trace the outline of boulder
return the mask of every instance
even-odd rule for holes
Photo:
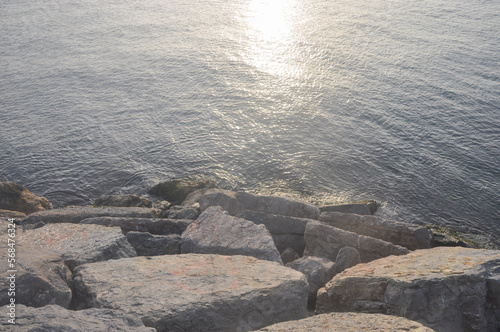
[[[20,220],[25,218],[26,216],[26,214],[22,212],[9,210],[4,210],[0,209],[0,219],[9,219],[11,218]]]
[[[290,247],[292,248],[301,255],[303,254],[305,246],[304,235],[286,234],[271,234],[275,245],[279,252],[283,252],[286,248]]]
[[[231,216],[219,206],[215,206],[208,208],[200,215],[198,219],[191,224],[182,235],[182,253],[206,253],[226,255],[243,255],[252,256],[260,259],[274,261],[282,263],[279,253],[268,230],[262,225],[257,225],[250,221],[244,219]]]
[[[186,219],[193,220],[197,219],[200,213],[199,213],[198,209],[192,207],[178,206],[172,206],[168,212],[168,216],[166,216],[170,219]]]
[[[137,255],[144,256],[153,256],[171,254],[181,254],[181,239],[180,235],[176,234],[166,235],[153,235],[149,233],[139,232],[128,232],[126,236],[128,242],[135,248]]]
[[[412,321],[405,318],[379,314],[372,314],[347,312],[345,313],[332,313],[317,315],[296,321],[283,322],[260,329],[259,332],[301,332],[305,331],[312,332],[326,332],[324,331],[336,332],[353,331],[351,332],[372,331],[385,331],[426,332],[432,332],[435,331],[417,322]]]
[[[131,316],[140,318],[146,326],[155,327],[159,332],[168,331],[249,331],[282,321],[299,319],[306,317],[307,282],[303,274],[273,262],[265,261],[246,256],[231,256],[187,254],[149,257],[140,257],[88,264],[78,267],[75,272],[75,287],[81,306],[92,307],[103,307],[122,311]]]
[[[113,228],[96,225],[64,224],[48,224],[43,227],[32,230],[27,230],[23,232],[22,239],[23,242],[49,249],[60,255],[64,259],[67,266],[72,270],[77,266],[82,264],[120,258],[137,256],[135,250],[128,242],[118,227]]]
[[[52,209],[52,204],[44,197],[39,197],[27,190],[24,186],[0,179],[0,209],[18,211],[28,214],[30,213]]]
[[[22,304],[34,307],[39,307],[51,304],[55,304],[67,308],[70,304],[72,297],[72,275],[61,256],[53,252],[43,248],[26,244],[16,236],[15,241],[15,262],[8,262],[8,247],[6,241],[2,241],[0,248],[0,305],[4,306],[10,303],[11,296],[9,294],[12,290],[10,281],[14,281],[15,287],[15,295],[16,305]],[[14,275],[16,279],[6,279]]]
[[[373,260],[391,255],[405,255],[410,251],[403,247],[381,240],[346,231],[317,221],[312,221],[307,224],[305,234],[305,245],[304,256],[312,256],[328,258],[334,262],[340,249],[346,246],[352,247],[358,250],[362,262],[368,262]]]
[[[188,226],[192,223],[192,220],[174,220],[166,219],[144,218],[98,217],[96,218],[90,218],[82,220],[79,224],[93,224],[111,227],[120,227],[123,233],[126,234],[131,231],[142,232],[146,232],[157,235],[180,234],[185,231]]]
[[[213,190],[207,192],[199,198],[200,211],[202,211],[211,206],[220,206],[231,215],[235,215],[246,210],[293,217],[311,219],[318,219],[320,212],[319,208],[315,205],[285,197],[275,196],[256,195],[244,192],[233,192],[225,190]]]
[[[152,202],[148,198],[139,196],[134,194],[124,194],[122,195],[109,195],[96,199],[93,205],[96,207],[104,206],[123,207],[147,207],[152,208]]]
[[[210,191],[215,191],[219,189],[211,188],[201,188],[203,189],[198,189],[188,194],[184,200],[181,205],[183,206],[197,208],[198,210],[200,206],[199,203],[199,199],[205,194]]]
[[[346,269],[361,263],[360,253],[353,247],[345,246],[340,249],[337,255],[335,262],[335,268],[334,266],[332,277],[337,274],[340,273]]]
[[[246,210],[237,214],[237,217],[252,221],[256,224],[263,224],[268,229],[271,234],[287,234],[304,235],[305,229],[307,222],[311,219],[297,218],[288,216],[278,215],[260,212]]]
[[[198,189],[215,187],[214,183],[208,180],[196,181],[174,179],[164,182],[160,183],[154,186],[148,190],[148,193],[157,196],[161,197],[166,200],[175,204],[180,204],[186,199],[187,195]]]
[[[282,252],[280,256],[282,260],[283,264],[287,265],[286,264],[291,262],[300,257],[299,255],[293,248],[289,247],[290,248],[287,248]]]
[[[78,223],[84,219],[90,218],[101,217],[144,218],[152,218],[156,217],[158,212],[156,209],[139,207],[76,207],[72,208],[55,209],[48,211],[44,211],[33,213],[27,216],[21,223],[25,225],[41,223],[45,224],[52,223]]]
[[[319,206],[321,212],[337,212],[354,214],[363,215],[373,215],[377,211],[378,205],[375,201],[370,200],[365,202],[355,203],[350,203],[331,205]]]
[[[0,325],[0,331],[17,331],[21,332],[36,331],[60,331],[77,332],[100,331],[123,331],[146,332],[155,332],[154,328],[146,328],[140,319],[132,316],[126,316],[121,312],[108,309],[90,309],[78,311],[71,311],[57,305],[50,305],[40,308],[33,308],[22,305],[17,305],[16,310],[15,329],[11,330],[13,326],[2,320],[3,325]]]
[[[411,250],[430,248],[431,235],[428,228],[384,219],[374,216],[363,216],[354,214],[335,212],[323,212],[320,216],[319,220],[332,226],[362,235],[368,236],[386,241],[398,245],[405,247]]]
[[[393,256],[384,258],[365,264],[360,264],[346,270],[332,279],[318,297],[317,312],[334,311],[357,311],[375,313],[384,313],[408,318],[419,322],[438,331],[448,332],[473,331],[497,331],[500,327],[500,250],[484,250],[455,247],[440,247],[426,250],[417,250],[404,256]]]

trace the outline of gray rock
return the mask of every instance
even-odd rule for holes
[[[207,253],[227,255],[243,255],[252,256],[260,259],[274,261],[282,263],[280,255],[268,230],[262,225],[257,225],[250,221],[244,219],[231,216],[219,206],[208,207],[197,220],[192,223],[182,235],[182,253]]]
[[[148,198],[139,196],[134,194],[124,194],[122,195],[109,195],[96,199],[93,205],[97,207],[103,206],[124,207],[147,207],[152,208],[152,202]]]
[[[323,291],[317,303],[317,312],[332,311],[354,311],[386,313],[397,316],[402,316],[417,321],[438,331],[448,332],[473,331],[496,331],[500,329],[499,302],[500,250],[484,250],[454,247],[440,247],[426,250],[417,250],[407,255],[386,257],[372,262],[351,267],[333,278],[326,286],[326,297]]]
[[[175,204],[179,204],[183,202],[187,196],[189,194],[198,189],[215,187],[214,183],[208,180],[196,181],[175,179],[160,183],[154,186],[148,190],[148,193],[154,195],[161,197],[166,200]]]
[[[83,219],[99,217],[116,217],[139,218],[153,218],[157,216],[158,211],[152,208],[134,207],[76,207],[72,208],[57,209],[46,211],[36,212],[29,215],[22,222],[23,225],[34,224],[41,222],[46,224],[51,223],[78,223]]]
[[[52,204],[44,197],[39,197],[32,193],[23,186],[4,180],[0,180],[0,209],[6,210],[19,211],[28,214],[30,213],[52,209]]]
[[[10,281],[14,281],[15,287],[15,296],[16,304],[24,304],[29,306],[38,307],[44,306],[50,304],[55,304],[67,308],[72,298],[72,275],[61,256],[46,249],[24,243],[21,239],[16,236],[14,266],[8,265],[8,247],[6,241],[0,245],[0,305],[3,306],[10,303],[11,296],[9,294],[13,289],[9,290],[10,286]],[[9,270],[17,270],[17,272],[9,272]],[[9,278],[14,275],[15,279]]]
[[[186,219],[193,220],[197,219],[200,213],[197,209],[192,207],[178,206],[175,206],[171,207],[168,213],[168,218],[171,219]]]
[[[313,309],[316,301],[316,292],[322,287],[333,277],[333,274],[335,263],[325,258],[315,257],[301,257],[285,265],[286,266],[303,273],[307,278],[309,286],[309,298],[308,303]]]
[[[238,213],[237,217],[252,221],[256,224],[261,224],[265,225],[268,230],[273,234],[289,234],[302,235],[304,234],[307,223],[310,219],[298,218],[288,216],[278,215],[261,212],[252,211],[246,210]]]
[[[22,305],[18,305],[16,309],[15,329],[2,320],[3,325],[0,325],[0,331],[14,331],[18,332],[39,331],[89,332],[114,331],[121,331],[126,332],[130,331],[139,332],[152,332],[157,331],[153,328],[146,328],[140,319],[132,316],[126,316],[121,312],[108,309],[90,309],[78,311],[71,311],[56,305],[50,305],[40,308],[33,308]]]
[[[90,218],[82,220],[79,224],[93,224],[111,227],[120,227],[123,233],[126,234],[131,231],[146,232],[157,235],[182,234],[192,222],[192,220],[173,220],[167,219],[145,218],[131,218],[109,217],[99,217],[95,218]]]
[[[78,267],[75,274],[76,291],[82,304],[91,307],[103,307],[124,311],[127,315],[140,318],[146,326],[154,327],[159,331],[249,331],[278,322],[306,317],[307,282],[303,274],[273,262],[258,260],[252,257],[186,254],[148,257],[140,257],[88,264]]]
[[[338,253],[335,261],[335,265],[332,276],[338,274],[346,269],[361,263],[360,253],[353,247],[346,246],[341,248]]]
[[[176,234],[166,235],[153,235],[149,233],[139,232],[129,232],[126,236],[129,243],[135,248],[137,255],[144,256],[153,256],[169,254],[181,254],[181,239],[180,235]]]
[[[48,224],[43,227],[32,230],[27,230],[22,233],[22,242],[49,249],[62,256],[67,266],[72,270],[77,266],[82,264],[120,258],[137,256],[135,250],[128,242],[119,227],[113,228],[96,225],[66,224]]]
[[[184,200],[181,205],[183,206],[196,208],[197,210],[200,207],[199,200],[203,195],[210,191],[218,190],[219,189],[211,188],[201,188],[203,189],[198,189],[188,194]]]
[[[287,234],[271,234],[276,247],[279,252],[283,252],[286,248],[290,247],[299,253],[299,257],[304,252],[305,244],[304,237],[303,235]]]
[[[362,235],[368,236],[386,241],[398,245],[405,247],[411,250],[430,248],[431,235],[428,229],[424,227],[384,219],[374,216],[364,216],[353,214],[334,212],[323,212],[320,216],[319,220],[332,226],[356,233]]]
[[[460,239],[454,237],[449,234],[444,233],[438,231],[434,229],[430,229],[432,239],[430,243],[431,247],[437,247],[441,246],[456,247],[456,246],[463,247],[472,247],[471,245],[467,243]]]
[[[362,215],[372,215],[376,212],[378,205],[375,201],[368,201],[361,203],[352,203],[340,204],[332,205],[320,206],[320,212],[335,212],[348,213]]]
[[[7,210],[0,209],[0,218],[3,219],[7,219],[12,218],[17,220],[21,220],[25,218],[26,216],[26,214],[22,212],[17,211]]]
[[[246,210],[239,201],[236,197],[236,192],[226,190],[218,189],[210,189],[198,199],[200,210],[202,212],[212,206],[220,206],[231,215],[234,216],[243,211]]]
[[[293,248],[289,247],[290,248],[286,248],[281,254],[281,257],[283,264],[287,265],[286,264],[291,262],[299,258],[300,257],[299,255]]]
[[[374,314],[347,312],[345,313],[332,313],[317,315],[297,321],[284,322],[265,327],[259,330],[261,332],[302,332],[306,331],[311,332],[343,332],[348,331],[352,332],[381,331],[385,332],[389,331],[394,332],[400,331],[423,332],[433,332],[433,330],[417,322],[412,321],[405,318],[379,314]]]
[[[317,221],[312,221],[307,224],[304,237],[306,246],[304,252],[304,256],[312,256],[328,258],[334,262],[340,249],[346,246],[352,247],[358,250],[362,262],[368,262],[373,260],[391,255],[405,255],[410,251],[403,247],[381,240],[365,236],[339,229]]]

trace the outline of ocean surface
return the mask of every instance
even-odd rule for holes
[[[268,0],[29,0],[1,0],[0,11],[0,177],[24,185],[34,193],[47,197],[55,206],[84,205],[105,194],[144,193],[152,184],[172,178],[213,178],[222,188],[270,193],[288,193],[316,201],[341,201],[375,199],[383,204],[378,214],[397,220],[420,224],[432,223],[452,227],[480,241],[488,241],[500,246],[500,0]]]

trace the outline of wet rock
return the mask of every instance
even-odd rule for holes
[[[182,253],[208,253],[226,255],[246,255],[255,257],[260,259],[274,261],[282,263],[279,253],[275,246],[270,233],[263,225],[257,225],[250,221],[244,219],[231,216],[219,206],[216,206],[208,208],[200,215],[198,219],[191,224],[182,235]]]
[[[199,213],[198,209],[190,207],[178,206],[174,206],[172,207],[171,207],[168,213],[168,218],[171,219],[186,219],[193,220],[197,219],[200,213]]]
[[[171,254],[181,254],[181,239],[180,235],[176,234],[166,235],[153,235],[149,233],[139,232],[129,232],[126,236],[129,243],[135,248],[137,255],[144,256],[153,256]]]
[[[444,233],[438,231],[434,229],[430,229],[431,234],[432,238],[431,243],[431,247],[448,246],[446,247],[471,247],[473,246],[469,244],[460,239],[454,237],[449,234]]]
[[[131,231],[142,232],[146,232],[157,235],[180,234],[185,231],[188,226],[192,223],[192,220],[179,220],[148,218],[131,218],[109,217],[99,217],[95,218],[90,218],[82,220],[79,224],[93,224],[111,227],[120,227],[123,233],[126,234]]]
[[[333,270],[333,275],[331,276],[338,274],[346,269],[361,263],[360,253],[353,247],[345,246],[340,249],[337,255],[335,262],[335,266]]]
[[[77,332],[100,331],[115,331],[154,332],[155,329],[145,327],[140,319],[132,316],[126,316],[121,312],[108,309],[90,309],[78,311],[74,311],[68,310],[57,305],[49,305],[42,308],[32,308],[22,305],[16,306],[16,321],[15,329],[11,330],[13,327],[6,324],[0,326],[0,331],[16,331],[22,332],[35,331],[66,331]]]
[[[26,216],[26,214],[22,212],[9,210],[4,210],[0,209],[0,219],[7,219],[12,218],[17,220],[21,220],[25,218]]]
[[[334,212],[323,212],[320,217],[319,220],[332,226],[362,235],[368,236],[386,241],[398,245],[405,247],[411,250],[430,248],[431,235],[428,229],[424,227],[384,219],[374,216],[364,216],[353,214]]]
[[[43,227],[32,230],[23,231],[22,242],[49,249],[60,255],[64,259],[67,266],[72,270],[77,266],[82,264],[120,258],[137,256],[135,250],[128,242],[119,227],[113,228],[96,225],[66,224],[48,224]]]
[[[317,221],[311,221],[307,224],[304,237],[306,245],[304,252],[304,256],[312,256],[328,258],[334,262],[340,249],[346,246],[353,247],[359,252],[362,262],[368,262],[373,260],[391,255],[405,255],[410,251],[403,247],[395,245],[391,243],[339,229]]]
[[[139,196],[134,194],[125,194],[123,195],[109,195],[96,199],[93,205],[96,207],[104,206],[123,207],[147,207],[152,208],[152,202],[148,198]]]
[[[52,204],[44,197],[39,197],[27,190],[24,186],[0,179],[0,209],[6,210],[19,211],[28,214],[30,213],[52,209]]]
[[[281,321],[300,319],[306,317],[307,282],[303,274],[273,262],[265,261],[246,256],[230,256],[186,254],[149,257],[140,257],[88,264],[78,267],[75,272],[76,291],[82,304],[88,307],[104,307],[123,311],[128,315],[140,318],[146,326],[154,327],[159,331],[249,331]]]
[[[386,257],[366,264],[360,264],[346,270],[332,279],[327,285],[317,304],[317,312],[321,313],[327,310],[338,311],[354,311],[386,313],[397,316],[402,316],[417,321],[438,331],[495,331],[500,329],[499,304],[500,292],[500,251],[463,248],[440,247],[426,250],[417,250],[407,255]]]
[[[90,218],[101,217],[144,218],[153,218],[157,216],[158,210],[150,208],[136,207],[75,207],[76,208],[53,209],[55,210],[37,212],[29,215],[21,222],[24,225],[35,224],[40,222],[45,224],[52,223],[78,223],[84,219]]]
[[[281,257],[283,264],[287,265],[286,264],[291,262],[299,258],[300,257],[299,255],[293,248],[289,247],[290,248],[286,248],[281,254]]]
[[[187,195],[198,189],[215,187],[215,184],[213,182],[205,180],[201,181],[194,181],[186,180],[174,179],[172,180],[157,184],[147,191],[149,192],[147,193],[161,197],[166,200],[175,204],[180,204],[186,199]]]
[[[72,298],[72,275],[61,256],[49,250],[23,243],[20,239],[16,237],[15,252],[15,265],[11,266],[8,261],[8,247],[6,242],[2,241],[0,248],[0,305],[4,306],[10,303],[10,286],[10,282],[14,280],[15,288],[15,296],[16,304],[22,304],[35,307],[39,307],[51,304],[55,304],[67,308]],[[9,270],[16,270],[16,272],[9,272]],[[14,275],[15,279],[9,278]]]
[[[257,330],[261,332],[301,332],[305,331],[312,332],[339,331],[337,332],[348,331],[356,332],[367,331],[390,331],[432,332],[435,331],[417,322],[412,321],[405,318],[379,314],[372,314],[347,312],[348,313],[336,313],[322,314],[296,321],[283,322]]]
[[[340,204],[332,205],[320,206],[320,212],[337,212],[354,214],[363,215],[372,215],[376,212],[378,205],[375,201],[370,200],[365,202],[358,203],[354,203]]]

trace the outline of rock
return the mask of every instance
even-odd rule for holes
[[[350,331],[354,332],[369,331],[396,331],[429,332],[435,331],[417,322],[412,321],[405,318],[379,314],[373,314],[348,312],[346,313],[331,313],[318,315],[296,321],[283,322],[260,329],[259,332],[301,332],[305,331],[312,332],[338,331],[336,332]]]
[[[0,209],[18,211],[28,214],[30,213],[52,209],[52,204],[44,197],[40,197],[35,195],[25,188],[24,186],[0,179]]]
[[[95,218],[90,218],[82,220],[79,224],[93,224],[111,227],[120,227],[123,233],[126,234],[131,231],[146,232],[157,235],[180,234],[185,231],[192,222],[192,220],[179,220],[148,218],[131,218],[109,217],[99,217]]]
[[[307,282],[303,274],[273,262],[265,261],[246,256],[229,256],[186,254],[162,256],[130,258],[83,265],[76,269],[75,288],[82,305],[89,307],[104,307],[123,311],[128,315],[142,319],[145,325],[156,328],[159,332],[168,331],[249,331],[282,321],[299,319],[306,317]]]
[[[152,202],[147,198],[132,194],[125,194],[123,195],[112,195],[104,196],[100,198],[96,199],[93,205],[96,207],[104,206],[123,207],[147,207],[152,208]]]
[[[25,218],[26,216],[26,214],[22,212],[9,210],[4,210],[0,209],[0,218],[3,219],[7,219],[11,218],[20,220]]]
[[[431,243],[430,242],[431,247],[437,247],[442,246],[455,247],[459,246],[460,247],[471,247],[471,245],[467,243],[462,240],[455,238],[448,234],[434,230],[435,229],[430,229],[431,234],[432,238]]]
[[[16,235],[15,249],[14,266],[8,265],[8,250],[7,241],[2,241],[0,248],[0,305],[4,306],[10,303],[9,288],[11,288],[10,281],[14,281],[15,287],[15,295],[16,305],[21,304],[35,307],[39,307],[51,304],[55,304],[67,308],[70,304],[72,297],[72,275],[61,256],[49,250],[23,243],[24,241],[19,240]],[[16,280],[6,279],[14,274]],[[16,270],[16,272],[9,272],[9,270]]]
[[[346,269],[361,263],[360,253],[353,247],[346,246],[341,248],[338,253],[335,262],[335,268],[334,266],[332,277],[337,274],[340,273]]]
[[[417,321],[438,331],[497,331],[500,327],[500,299],[500,250],[484,250],[454,247],[441,247],[426,250],[417,250],[404,256],[393,256],[384,258],[365,264],[360,264],[346,270],[332,279],[326,286],[327,296],[322,295],[317,304],[317,313],[327,310],[338,311],[357,311],[388,314],[405,317]]]
[[[291,262],[299,258],[300,257],[299,255],[293,248],[289,247],[290,248],[287,248],[282,252],[280,257],[281,257],[283,264],[287,265],[286,264]]]
[[[321,206],[319,207],[321,212],[337,212],[354,214],[363,215],[373,215],[376,211],[379,205],[374,201],[371,200],[366,202],[356,203],[341,204]]]
[[[303,273],[307,278],[309,286],[309,292],[308,307],[314,308],[316,300],[316,292],[322,287],[333,277],[333,274],[335,263],[325,258],[315,257],[301,257],[285,265],[286,266]]]
[[[155,332],[154,328],[146,328],[140,319],[132,316],[126,316],[121,312],[108,309],[90,309],[78,311],[74,311],[68,310],[57,305],[50,305],[40,308],[32,308],[21,305],[17,305],[16,310],[15,331],[21,332],[36,331],[67,331],[76,332],[99,331],[123,331],[146,332]],[[5,324],[0,326],[0,331],[11,331],[12,326]]]
[[[90,218],[101,217],[144,218],[153,218],[157,216],[157,210],[151,208],[135,207],[75,207],[76,208],[53,209],[55,210],[37,212],[29,215],[22,222],[23,225],[35,224],[41,222],[45,224],[50,223],[78,223],[84,219]]]
[[[24,231],[22,237],[23,242],[49,249],[59,254],[64,258],[66,265],[72,270],[77,266],[82,264],[120,258],[137,256],[135,250],[128,242],[119,227],[113,228],[96,225],[64,224],[48,224],[41,228]]]
[[[250,221],[244,219],[231,216],[219,206],[216,206],[208,208],[200,215],[198,219],[191,224],[182,235],[182,253],[207,253],[226,255],[243,255],[252,256],[260,259],[273,261],[282,263],[279,253],[275,246],[270,233],[263,225],[257,225]]]
[[[169,254],[181,254],[181,239],[180,235],[176,234],[166,235],[153,235],[149,233],[139,232],[129,232],[126,237],[129,243],[135,248],[137,255],[144,256],[153,256]]]
[[[175,206],[171,207],[168,214],[168,218],[171,219],[186,219],[193,220],[197,219],[200,213],[199,212],[196,208],[180,206]]]
[[[170,202],[163,200],[161,201],[157,201],[152,203],[152,207],[158,210],[163,211],[168,211],[172,205]]]
[[[212,182],[207,180],[199,181],[192,181],[186,180],[174,179],[172,180],[157,184],[147,191],[149,192],[147,193],[161,197],[166,200],[171,202],[174,204],[179,204],[183,202],[187,196],[189,194],[198,189],[215,187],[215,184]]]
[[[283,252],[286,248],[291,247],[300,254],[299,256],[303,254],[305,246],[304,236],[300,235],[288,234],[271,234],[275,245],[279,252]]]
[[[288,216],[278,215],[260,212],[246,210],[241,212],[237,214],[237,217],[252,221],[256,224],[262,224],[273,234],[287,234],[304,235],[305,230],[307,223],[310,219],[298,218]]]
[[[332,226],[362,235],[364,235],[383,240],[398,245],[405,247],[411,250],[430,248],[431,235],[428,229],[424,227],[379,218],[375,216],[362,216],[354,214],[350,214],[337,212],[323,212],[320,216],[319,220]]]
[[[403,247],[395,245],[391,243],[339,229],[317,221],[311,221],[307,224],[304,236],[306,245],[304,252],[304,256],[310,256],[323,257],[331,260],[335,260],[340,249],[346,246],[352,247],[358,250],[362,262],[368,262],[373,260],[391,255],[405,255],[410,251]]]
[[[320,212],[317,206],[304,202],[284,197],[274,196],[266,196],[258,195],[242,192],[233,192],[225,190],[207,191],[199,200],[200,210],[202,211],[211,206],[220,206],[231,215],[235,215],[246,210],[266,213],[271,214],[311,219],[318,219]]]

